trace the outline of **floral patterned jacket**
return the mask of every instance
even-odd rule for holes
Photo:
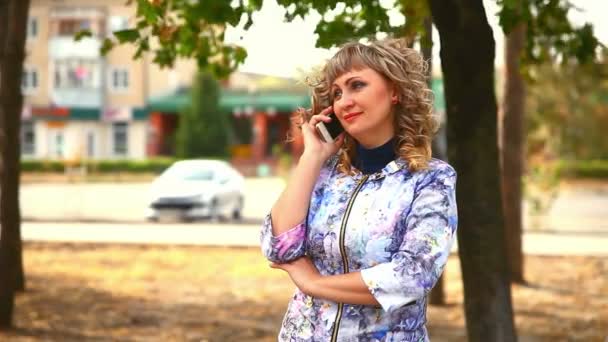
[[[306,221],[277,236],[273,236],[270,214],[265,218],[261,233],[261,245],[264,255],[273,262],[286,262],[305,255],[309,256],[321,274],[330,275],[359,271],[370,292],[382,306],[350,305],[311,297],[296,289],[283,321],[278,341],[429,341],[426,326],[426,295],[434,285],[442,272],[454,241],[457,224],[455,189],[456,174],[453,168],[444,162],[432,159],[427,170],[414,173],[408,171],[403,160],[398,158],[373,175],[357,174],[353,176],[340,173],[335,166],[338,159],[334,156],[324,165],[314,188]]]

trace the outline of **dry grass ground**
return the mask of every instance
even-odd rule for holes
[[[15,318],[16,330],[0,335],[1,341],[274,341],[280,320],[294,287],[284,273],[269,268],[257,249],[213,248],[197,247],[26,243],[24,253],[28,291],[17,298]],[[604,341],[608,333],[608,260],[588,257],[545,257],[533,256],[526,259],[527,278],[531,284],[524,286],[513,286],[513,298],[517,328],[522,341]],[[458,257],[451,256],[447,270],[447,307],[429,307],[429,329],[433,341],[465,341],[462,288]]]

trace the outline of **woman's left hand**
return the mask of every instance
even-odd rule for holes
[[[270,264],[271,268],[281,269],[287,272],[297,287],[303,292],[309,295],[314,285],[315,281],[321,278],[322,276],[316,268],[310,258],[306,256],[304,256],[290,262],[284,263],[274,263]]]

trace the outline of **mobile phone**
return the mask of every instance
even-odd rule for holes
[[[321,121],[315,125],[317,131],[322,140],[328,143],[334,142],[341,133],[344,132],[344,128],[334,113],[332,112],[329,116],[332,120],[327,123]]]

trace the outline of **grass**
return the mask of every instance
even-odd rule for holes
[[[8,333],[0,333],[0,341],[270,341],[274,341],[287,303],[293,291],[293,286],[285,274],[270,268],[257,249],[161,246],[45,243],[25,243],[24,257],[28,290],[16,299],[15,330]],[[608,334],[608,260],[589,257],[549,257],[529,256],[526,260],[526,276],[529,282],[527,286],[513,285],[512,290],[516,324],[521,341],[603,341]],[[462,341],[466,339],[464,320],[462,286],[458,257],[451,256],[446,271],[446,292],[448,305],[440,307],[428,306],[428,325],[432,340],[439,341]]]

